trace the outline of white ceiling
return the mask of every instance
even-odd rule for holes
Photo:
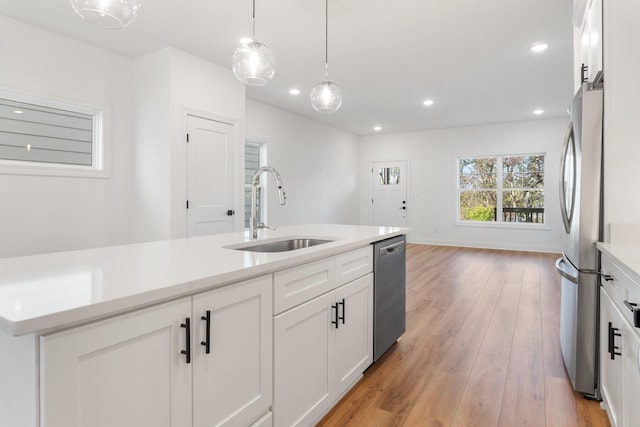
[[[383,133],[391,133],[512,121],[541,119],[531,113],[536,108],[545,109],[542,118],[563,117],[572,95],[572,54],[571,0],[329,0],[329,78],[341,87],[344,97],[342,108],[334,114],[316,113],[309,104],[309,93],[312,87],[324,78],[324,0],[256,0],[256,39],[270,47],[276,59],[276,76],[263,87],[248,87],[246,96],[360,135],[374,134],[373,125],[381,125]],[[252,0],[143,0],[139,18],[126,29],[118,31],[103,30],[83,21],[74,13],[67,0],[0,0],[0,14],[114,51],[132,58],[172,45],[230,69],[230,59],[241,37],[250,36]],[[540,39],[549,42],[550,48],[542,54],[530,53],[529,46]],[[422,102],[426,97],[435,100],[433,107],[423,107]],[[294,98],[288,92],[294,86],[302,93]]]

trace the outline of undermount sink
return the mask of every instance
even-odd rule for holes
[[[256,252],[283,252],[306,248],[326,243],[332,242],[334,240],[328,240],[308,238],[297,238],[291,239],[270,242],[234,248],[232,249],[238,250]]]

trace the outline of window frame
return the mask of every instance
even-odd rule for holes
[[[242,163],[243,167],[243,178],[246,178],[246,146],[251,145],[257,147],[259,156],[258,163],[259,167],[266,166],[266,141],[256,138],[250,137],[246,137],[244,142]],[[266,200],[264,188],[267,185],[262,183],[263,176],[261,179],[261,183],[257,186],[260,210],[258,213],[258,217],[262,216],[263,221],[267,223],[267,213]],[[252,184],[245,181],[243,184],[243,207],[244,205],[244,200],[247,191],[251,191]],[[244,230],[249,230],[249,225],[247,225],[247,215],[249,215],[249,221],[250,219],[250,212],[244,212],[243,221],[243,226]]]
[[[107,159],[107,151],[105,141],[105,124],[108,114],[104,109],[95,106],[29,95],[3,89],[0,89],[0,98],[12,101],[31,104],[44,107],[64,110],[89,115],[92,121],[92,156],[91,165],[77,165],[58,163],[37,162],[20,160],[0,159],[0,174],[54,176],[96,178],[108,178]]]
[[[454,225],[461,226],[500,228],[523,228],[550,229],[551,225],[547,213],[547,175],[547,152],[527,152],[525,153],[513,153],[470,155],[458,155],[455,159],[455,184],[456,204]],[[544,183],[542,187],[545,213],[543,223],[515,222],[507,222],[503,220],[503,193],[505,190],[503,180],[503,158],[512,157],[525,157],[528,156],[542,156],[544,164]],[[460,219],[461,212],[460,199],[461,192],[460,183],[460,159],[488,159],[491,158],[496,158],[496,188],[487,190],[496,192],[496,215],[499,220],[495,221],[482,221],[464,220]]]

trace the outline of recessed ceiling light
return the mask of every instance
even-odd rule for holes
[[[248,37],[244,37],[240,39],[240,44],[244,44],[243,45],[251,43],[253,40],[252,38]]]
[[[374,129],[374,131],[378,132],[382,130],[383,129],[379,126],[375,126]]]
[[[534,52],[542,52],[546,50],[549,46],[549,44],[545,42],[537,42],[532,45],[531,44],[530,50]]]
[[[430,99],[426,99],[428,100],[423,101],[423,105],[428,106],[432,106],[434,103],[434,101]]]
[[[290,94],[295,96],[300,94],[300,91],[301,90],[293,88],[295,89],[290,89],[289,92]]]
[[[544,112],[545,111],[541,109],[537,109],[532,112],[536,115],[542,115]]]
[[[23,114],[23,111],[21,110],[14,110],[12,111],[16,114]]]

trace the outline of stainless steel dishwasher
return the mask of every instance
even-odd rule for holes
[[[404,235],[381,241],[374,244],[374,320],[373,361],[378,360],[389,347],[393,345],[406,330],[406,256],[405,252],[406,240]]]

